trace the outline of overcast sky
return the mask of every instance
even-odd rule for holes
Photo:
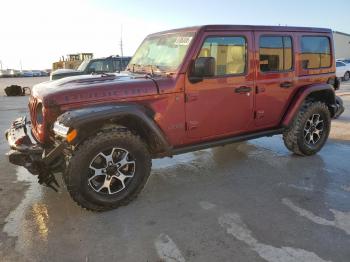
[[[120,44],[121,24],[123,28],[124,55],[132,55],[144,37],[150,33],[173,28],[205,24],[241,24],[264,25],[288,25],[326,27],[338,31],[350,33],[350,5],[348,0],[308,0],[279,1],[275,0],[253,1],[242,0],[200,1],[180,0],[170,1],[104,0],[0,0],[0,60],[5,68],[20,68],[20,61],[22,61],[23,69],[42,69],[51,68],[52,62],[57,61],[60,56],[72,53],[85,52],[93,52],[96,57],[120,54]]]

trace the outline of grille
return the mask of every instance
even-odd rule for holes
[[[29,108],[31,120],[31,124],[33,128],[34,129],[35,129],[37,124],[36,121],[36,112],[37,104],[38,102],[36,98],[32,97],[31,97],[29,101]]]

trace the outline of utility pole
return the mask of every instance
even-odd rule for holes
[[[3,67],[1,59],[0,62],[0,70],[3,70]]]
[[[123,59],[123,43],[122,36],[123,30],[123,26],[121,23],[121,30],[120,41],[120,45],[121,59]]]

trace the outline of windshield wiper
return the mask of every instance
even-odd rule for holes
[[[151,64],[147,65],[136,64],[132,64],[128,67],[127,71],[138,74],[143,74],[153,77],[157,75],[161,75],[166,73],[166,72],[161,70],[160,67],[161,66]],[[139,68],[135,70],[135,67],[137,67]]]
[[[129,66],[128,65],[127,71],[131,71],[133,72],[131,73],[135,73],[135,66],[140,67],[142,66],[139,64],[134,64],[136,63],[132,64]],[[130,68],[131,65],[132,69],[132,71]]]
[[[151,74],[148,73],[148,75],[151,75],[149,76],[154,77],[155,76],[154,72],[154,65],[150,64],[150,65],[145,66],[149,68],[150,68]],[[160,68],[157,66],[155,66],[158,70]]]

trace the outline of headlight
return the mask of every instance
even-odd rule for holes
[[[53,130],[55,134],[60,135],[58,136],[66,137],[68,133],[69,129],[69,127],[67,127],[62,124],[60,124],[57,120],[54,124]]]

